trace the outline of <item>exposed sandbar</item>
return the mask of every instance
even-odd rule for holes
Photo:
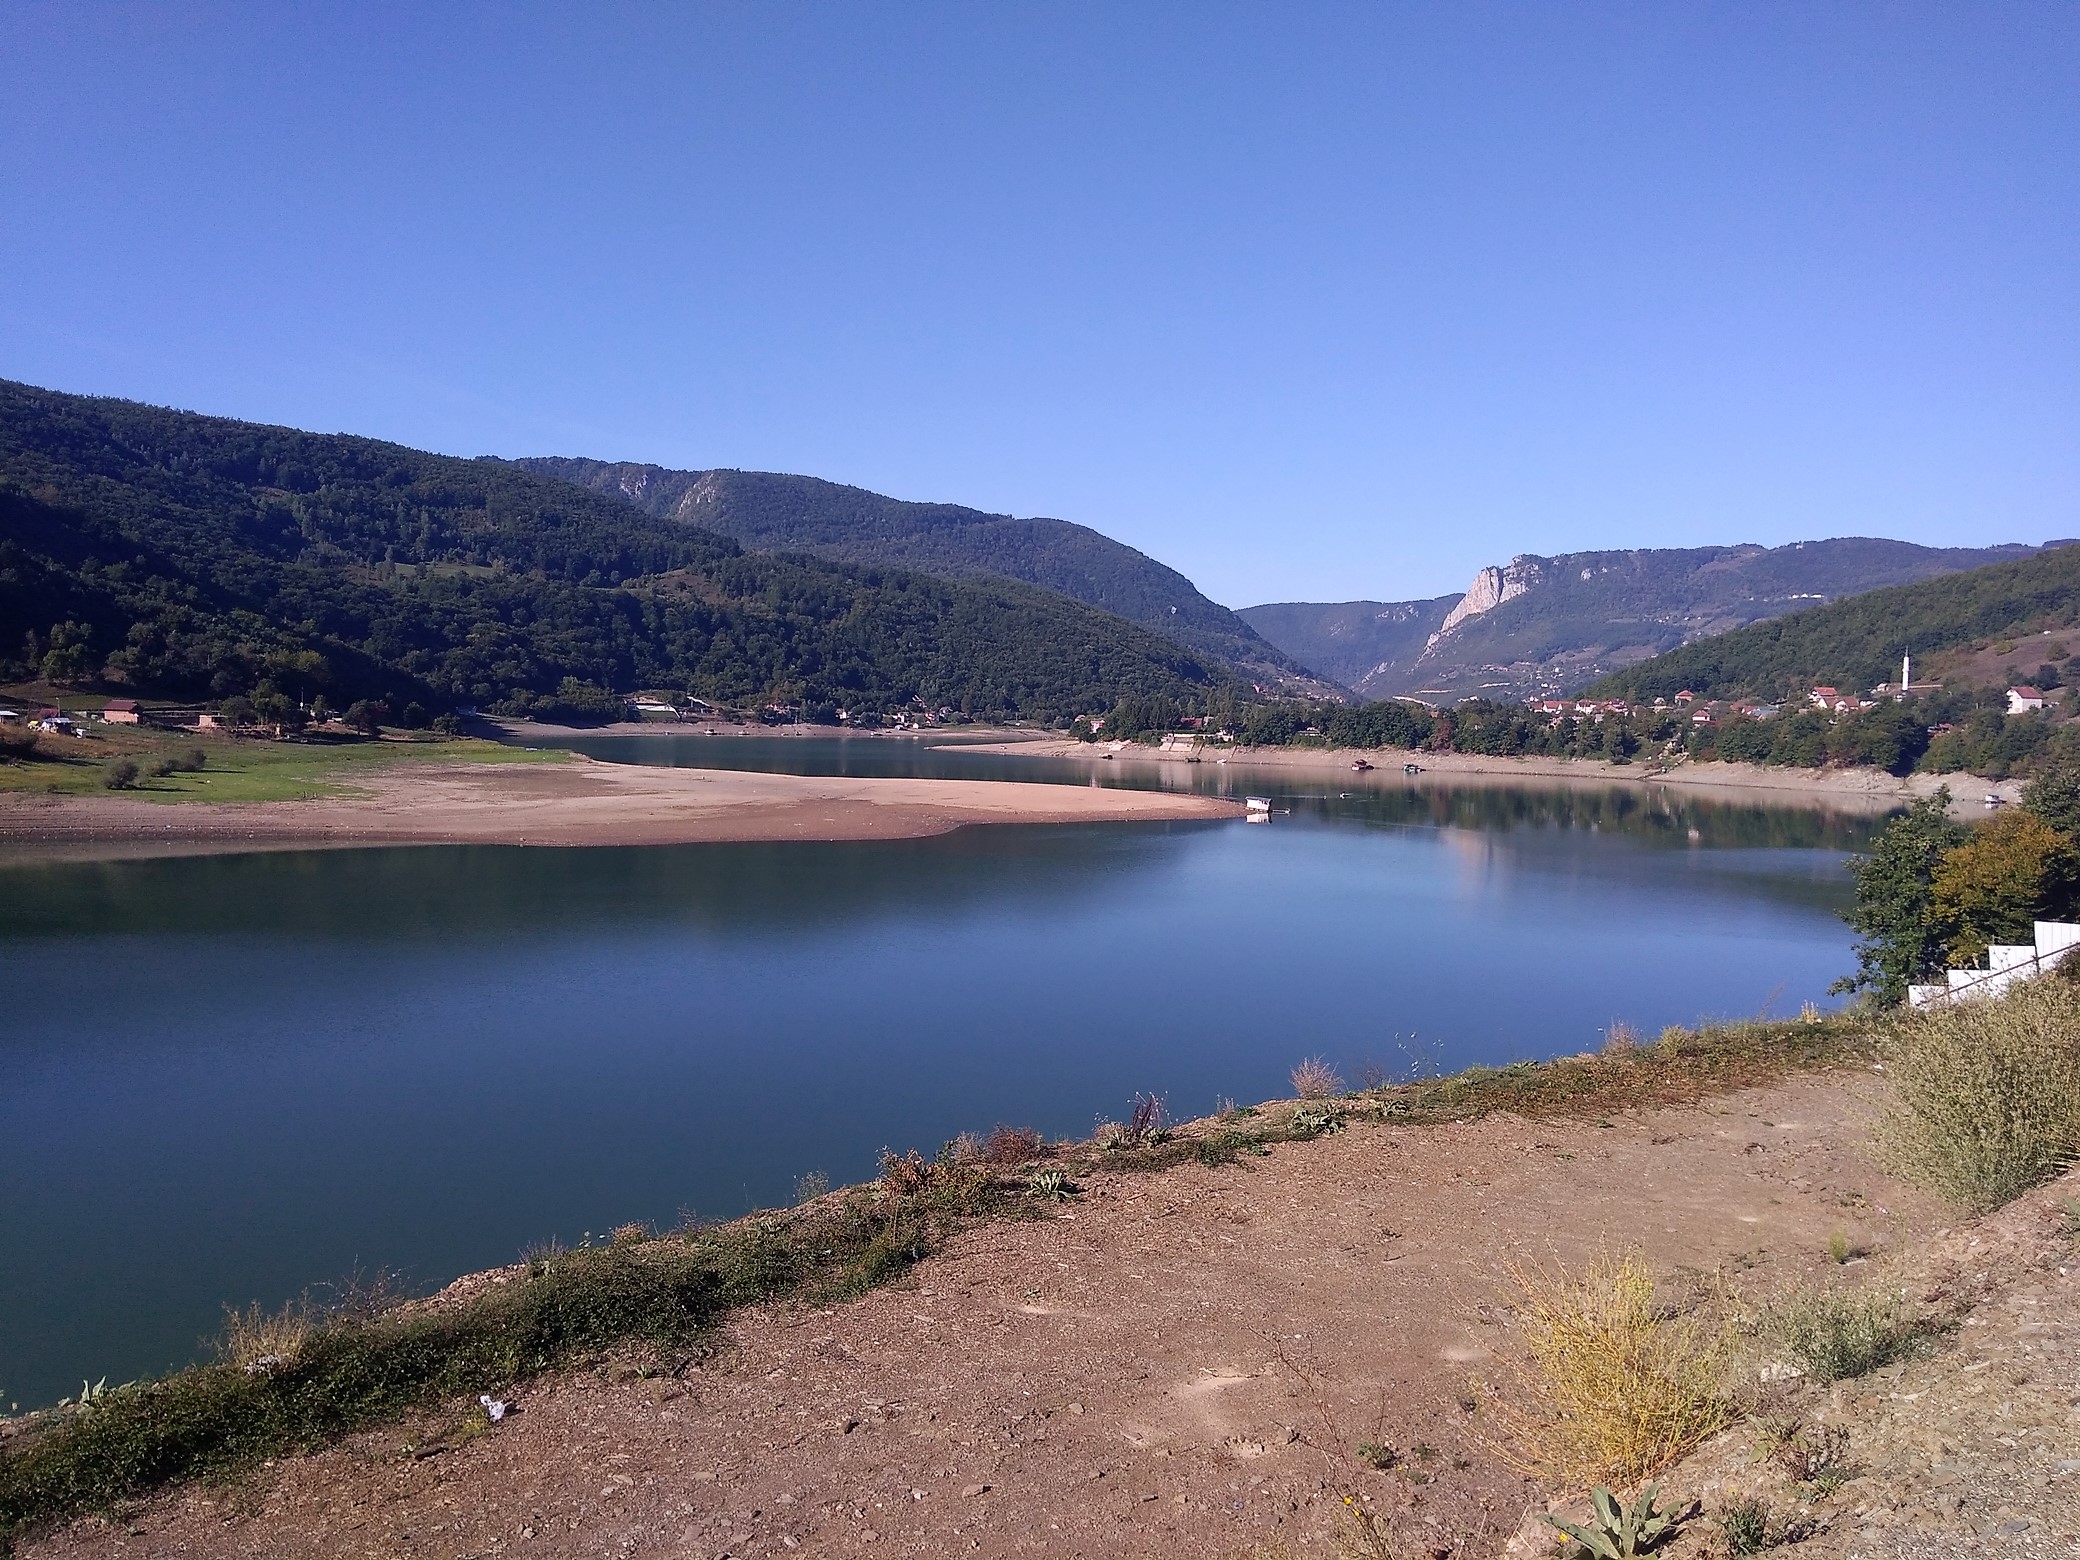
[[[1125,789],[949,779],[818,777],[609,764],[580,759],[555,765],[415,764],[369,776],[364,796],[254,803],[158,803],[134,797],[0,795],[0,846],[51,847],[106,856],[178,851],[466,843],[583,846],[745,841],[886,839],[928,836],[972,824],[1220,819],[1240,815],[1240,807],[1219,798]]]

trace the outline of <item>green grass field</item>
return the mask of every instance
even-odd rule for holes
[[[33,759],[0,764],[0,792],[95,796],[118,794],[168,804],[192,801],[235,802],[298,800],[361,794],[357,780],[402,763],[510,763],[559,762],[569,757],[561,750],[526,750],[483,740],[387,737],[378,741],[287,742],[95,727],[85,737],[42,736]],[[153,763],[199,751],[206,756],[201,771],[152,776]],[[127,758],[141,770],[133,788],[112,793],[104,782],[112,765]]]

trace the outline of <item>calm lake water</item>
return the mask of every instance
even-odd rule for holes
[[[47,1403],[88,1377],[121,1380],[196,1358],[227,1302],[278,1302],[356,1270],[399,1270],[421,1287],[512,1258],[533,1240],[787,1203],[800,1175],[865,1178],[881,1148],[925,1147],[1004,1120],[1077,1135],[1152,1089],[1180,1116],[1280,1094],[1297,1059],[1326,1054],[1352,1082],[1426,1054],[1447,1068],[1590,1049],[1615,1019],[1647,1031],[1708,1016],[1794,1011],[1849,967],[1843,854],[1868,838],[1867,822],[1602,790],[1451,788],[1371,775],[1370,784],[1170,766],[997,759],[909,742],[638,738],[578,742],[602,757],[863,773],[968,773],[1257,791],[1292,809],[1270,822],[975,829],[927,841],[577,850],[469,847],[260,854],[92,864],[0,859],[0,1254],[0,1402]]]

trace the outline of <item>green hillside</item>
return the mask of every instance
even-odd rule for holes
[[[950,582],[907,571],[746,554],[734,541],[683,523],[662,523],[626,502],[495,461],[454,459],[363,438],[305,433],[0,381],[0,671],[153,695],[217,699],[253,691],[421,702],[431,707],[525,703],[575,680],[601,688],[678,687],[728,703],[773,698],[880,713],[918,699],[979,714],[1061,719],[1131,693],[1191,697],[1228,674],[1219,664],[1107,614],[1040,590],[1003,581]]]
[[[1234,613],[1205,597],[1179,572],[1092,529],[1062,520],[996,515],[952,504],[909,502],[812,477],[732,470],[680,471],[650,465],[538,456],[514,462],[526,469],[625,498],[656,518],[691,524],[731,537],[752,551],[805,553],[842,562],[908,568],[955,580],[1002,578],[1035,585],[1118,615],[1201,654],[1228,662],[1269,687],[1319,694],[1333,692]]]
[[[1795,694],[1820,683],[1858,691],[1896,677],[1903,652],[1923,659],[1991,637],[2025,634],[2080,622],[2080,546],[2060,545],[2024,558],[1915,583],[1878,590],[1685,645],[1600,680],[1589,691],[1593,696],[1653,699],[1688,689],[1713,698]]]

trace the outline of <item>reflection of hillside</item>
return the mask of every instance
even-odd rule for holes
[[[1406,786],[1397,788],[1294,799],[1295,808],[1324,818],[1355,819],[1381,824],[1418,825],[1493,832],[1538,828],[1617,834],[1657,844],[1719,848],[1863,849],[1882,821],[1819,811],[1771,808],[1631,789]]]
[[[1181,859],[1182,832],[1220,825],[975,828],[925,840],[569,849],[462,846],[192,856],[131,861],[21,865],[0,871],[0,937],[235,933],[332,936],[381,942],[474,939],[645,923],[681,923],[707,932],[743,935],[844,926],[894,915],[946,916],[997,901],[1050,912],[1100,894],[1122,873],[1159,874]]]
[[[564,740],[558,743],[610,761],[865,777],[978,778],[1272,796],[1309,815],[1372,822],[1506,831],[1531,827],[1614,832],[1658,843],[1709,848],[1803,848],[1861,850],[1883,820],[1814,807],[1777,807],[1702,798],[1661,788],[1573,783],[1542,786],[1426,779],[1411,785],[1397,775],[1312,775],[1276,767],[1162,764],[1127,751],[1113,764],[963,751],[959,745],[875,739],[699,738],[648,736]]]

